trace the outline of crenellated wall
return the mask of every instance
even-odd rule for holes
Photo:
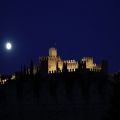
[[[84,57],[78,61],[74,60],[76,59],[67,60],[63,60],[59,57],[61,56],[56,56],[58,55],[57,53],[57,49],[55,48],[50,48],[49,51],[49,56],[46,57],[46,56],[39,57],[39,64],[35,65],[33,65],[33,74],[35,75],[37,72],[38,71],[42,72],[40,73],[45,75],[47,74],[51,74],[65,72],[71,72],[82,71],[99,72],[107,73],[108,71],[108,64],[106,60],[104,60],[99,64],[94,63],[94,61],[93,57]],[[26,72],[29,74],[30,74],[30,68],[28,67]]]
[[[43,66],[42,64],[45,63],[47,64],[47,68],[49,68],[47,70],[49,74],[52,73],[58,73],[63,72],[64,66],[64,64],[66,64],[66,68],[68,72],[75,72],[77,69],[86,70],[93,72],[99,72],[105,67],[102,67],[102,64],[98,65],[94,63],[93,57],[83,57],[79,62],[73,59],[71,60],[62,60],[60,57],[59,55],[58,57],[57,50],[56,48],[50,48],[49,51],[49,56],[47,57],[40,57],[39,60],[41,62],[42,67]],[[46,61],[48,62],[45,62]]]
[[[69,72],[74,71],[76,70],[74,69],[78,69],[78,62],[74,60],[68,60],[63,62],[67,63],[67,68]]]

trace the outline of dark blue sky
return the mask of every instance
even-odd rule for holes
[[[84,56],[93,56],[96,62],[100,62],[101,59],[108,59],[110,66],[110,71],[116,71],[120,70],[120,57],[119,53],[120,49],[120,4],[119,0],[77,0],[79,1],[73,0],[59,0],[61,1],[55,0],[12,0],[1,0],[0,3],[0,73],[6,73],[13,72],[20,69],[21,64],[29,64],[31,57],[36,63],[38,56],[48,55],[48,48],[52,46],[56,43],[56,46],[60,55],[61,55],[63,59],[73,59],[71,58],[79,59]],[[14,46],[13,51],[9,52],[4,49],[4,44],[7,40],[11,40]]]

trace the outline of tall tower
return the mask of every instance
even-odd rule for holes
[[[49,57],[57,57],[57,49],[55,48],[50,48],[49,51]]]
[[[55,48],[50,48],[49,50],[48,63],[48,73],[51,72],[55,73],[53,72],[57,71],[57,60],[58,62],[57,53],[57,49]]]

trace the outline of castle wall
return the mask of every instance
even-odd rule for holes
[[[49,56],[48,59],[48,72],[52,71],[56,71],[57,69],[57,57],[53,57]]]
[[[67,68],[69,72],[74,71],[77,69],[78,69],[78,62],[74,60],[68,60],[63,62],[67,63]]]
[[[44,66],[42,65],[44,62],[42,61],[46,61],[47,58],[47,72],[50,73],[62,72],[63,68],[63,64],[65,63],[67,64],[67,68],[68,72],[72,72],[76,71],[76,68],[77,70],[79,66],[81,69],[88,69],[90,71],[95,71],[95,72],[99,71],[97,72],[101,71],[102,67],[101,69],[101,65],[96,65],[93,60],[93,57],[85,57],[81,59],[81,64],[78,63],[78,61],[74,60],[61,60],[60,56],[57,56],[57,49],[53,48],[50,48],[49,51],[49,56],[47,57],[42,57],[41,56],[40,61],[43,63],[40,65]],[[85,66],[85,67],[82,66],[82,62]],[[80,66],[81,65],[81,68]]]
[[[61,60],[59,61],[58,62],[58,67],[61,72],[63,68],[63,61]]]
[[[96,65],[94,62],[92,57],[85,57],[80,61],[85,62],[86,66],[86,69],[89,69],[91,71],[96,71],[99,70],[97,71],[101,70],[101,66],[100,65]]]

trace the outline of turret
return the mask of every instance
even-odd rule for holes
[[[49,56],[52,57],[57,57],[57,49],[55,48],[50,48],[49,51]]]

